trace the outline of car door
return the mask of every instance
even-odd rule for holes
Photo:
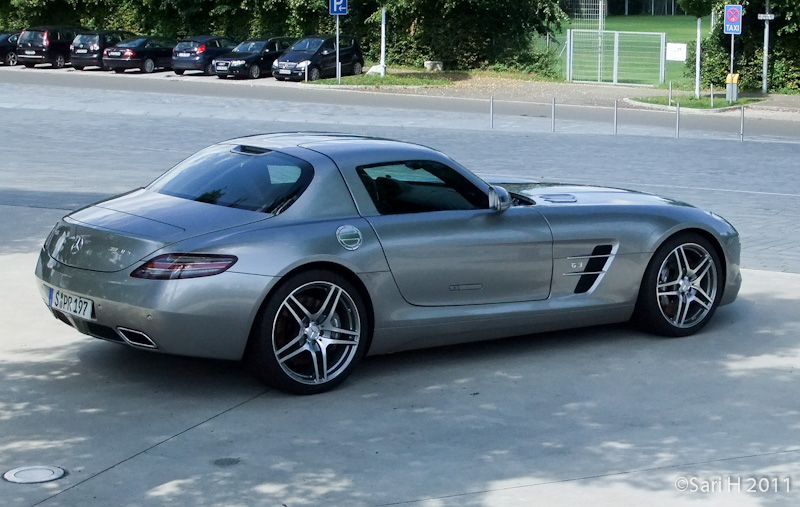
[[[177,43],[175,41],[167,39],[158,39],[156,51],[157,55],[156,61],[158,66],[165,68],[172,68],[172,54],[174,47]]]
[[[324,41],[319,50],[319,60],[320,74],[323,76],[327,76],[336,75],[336,59],[335,42],[333,38],[331,38]]]
[[[262,72],[271,73],[271,68],[272,62],[281,54],[278,50],[278,39],[269,39],[266,43],[264,48],[258,61],[259,65],[261,68]]]
[[[516,206],[501,212],[489,209],[487,194],[453,168],[435,161],[407,161],[407,162],[358,167],[356,172],[379,213],[365,216],[377,234],[400,292],[409,303],[421,306],[441,306],[504,303],[539,300],[549,298],[552,275],[552,235],[546,220],[531,206]]]

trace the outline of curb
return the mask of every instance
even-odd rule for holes
[[[739,111],[744,106],[729,106],[727,107],[711,109],[681,108],[681,114],[711,115],[733,111]],[[629,98],[622,98],[623,102],[634,107],[664,111],[675,112],[677,108],[674,106],[668,106],[637,101]],[[751,108],[747,105],[745,105],[746,110]]]

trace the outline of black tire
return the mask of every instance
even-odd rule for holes
[[[185,71],[184,69],[174,69],[173,72],[177,75],[183,75]]]
[[[35,67],[35,63],[26,63],[28,62],[24,63],[24,66],[29,69]]]
[[[64,56],[60,54],[56,54],[54,61],[53,59],[52,67],[55,68],[59,69],[63,68],[66,64],[66,60]]]
[[[18,64],[18,58],[17,54],[13,51],[11,51],[5,56],[4,60],[4,64],[7,66],[14,66]]]
[[[204,71],[204,75],[211,76],[216,74],[215,68],[213,64],[209,63],[205,66]]]
[[[153,73],[155,69],[155,63],[152,59],[148,58],[142,62],[142,63],[140,68],[141,72],[148,74]]]
[[[261,70],[259,66],[255,64],[252,64],[248,69],[248,77],[251,79],[257,79],[261,77]]]
[[[217,74],[217,77],[221,79],[225,79],[229,76],[221,74]]]
[[[277,77],[276,75],[275,79],[278,81],[285,81],[285,78],[283,77]]]
[[[642,327],[649,332],[669,337],[683,337],[696,333],[706,325],[718,307],[724,285],[724,268],[716,249],[709,240],[696,233],[684,233],[672,237],[659,247],[651,259],[642,281],[636,308],[636,317]]]
[[[73,66],[74,69],[78,71],[83,71],[84,69],[84,67],[82,66]]]
[[[341,384],[364,356],[368,345],[370,328],[367,310],[360,293],[346,278],[336,273],[324,270],[310,270],[290,276],[273,292],[257,317],[246,353],[246,358],[254,372],[261,380],[283,391],[305,395],[325,392]]]
[[[353,65],[353,75],[357,76],[361,74],[363,70],[363,65],[359,62],[355,62]]]
[[[121,74],[125,72],[125,69],[121,68],[112,68],[113,71],[118,74]]]
[[[312,67],[308,69],[308,81],[315,81],[319,79],[320,77],[320,72],[319,68],[316,67]]]

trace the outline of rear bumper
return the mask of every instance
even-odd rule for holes
[[[173,70],[196,70],[200,71],[204,70],[207,63],[203,59],[187,58],[172,58],[172,66]]]
[[[89,66],[94,66],[103,67],[103,58],[101,54],[94,55],[74,54],[71,57],[71,62],[73,67],[78,66],[84,67]]]
[[[46,252],[42,251],[36,268],[37,286],[46,305],[50,300],[50,287],[59,288],[93,301],[93,319],[87,320],[50,309],[54,316],[84,334],[111,341],[131,344],[122,337],[131,330],[145,335],[156,345],[140,347],[162,353],[233,360],[241,359],[255,318],[262,299],[278,278],[228,272],[208,277],[179,280],[146,280],[129,277],[130,269],[114,273],[102,273],[68,267],[50,258]]]

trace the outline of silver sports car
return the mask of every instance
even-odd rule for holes
[[[213,145],[184,160],[148,186],[85,208],[64,217],[47,237],[35,271],[42,297],[55,317],[85,334],[138,348],[165,353],[248,361],[261,379],[287,391],[310,394],[328,390],[342,382],[365,355],[637,319],[648,331],[667,336],[685,336],[702,329],[719,306],[733,302],[741,286],[739,233],[722,217],[669,199],[626,190],[517,181],[505,188],[487,183],[444,154],[422,146],[390,140],[337,134],[283,133],[239,138]]]

